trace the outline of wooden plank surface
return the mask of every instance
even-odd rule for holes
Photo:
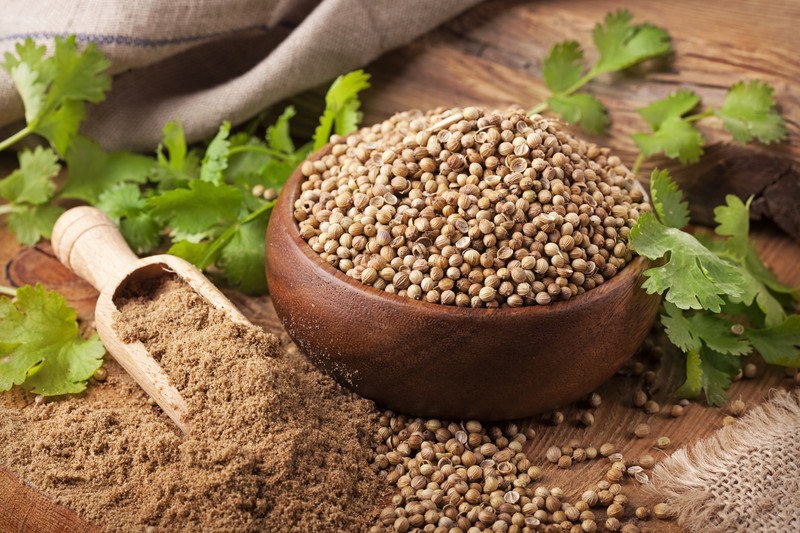
[[[773,84],[791,135],[790,142],[769,148],[741,146],[725,142],[727,136],[714,127],[703,130],[714,143],[699,164],[677,170],[677,177],[694,192],[695,215],[707,220],[709,211],[726,191],[758,195],[756,206],[765,214],[776,214],[789,184],[800,183],[800,95],[795,87],[800,78],[800,61],[795,51],[800,43],[794,23],[800,19],[800,2],[789,0],[768,3],[752,0],[737,0],[726,2],[616,2],[581,0],[539,2],[488,2],[399,50],[386,55],[366,68],[373,76],[373,87],[364,98],[365,122],[380,121],[399,109],[475,104],[501,106],[516,103],[531,107],[547,96],[541,78],[541,59],[553,43],[573,37],[589,48],[591,29],[610,9],[627,7],[638,20],[647,20],[669,28],[677,54],[674,60],[644,67],[637,76],[609,76],[596,80],[588,88],[610,108],[613,122],[609,137],[593,139],[616,149],[625,162],[632,163],[635,151],[628,134],[644,128],[633,109],[684,85],[700,93],[708,104],[720,104],[727,86],[738,80],[757,77]],[[640,378],[618,375],[600,389],[604,402],[595,412],[596,423],[586,430],[573,421],[583,406],[565,407],[566,423],[554,427],[531,421],[540,436],[526,448],[534,464],[543,464],[544,484],[560,486],[573,497],[604,476],[604,462],[585,462],[565,471],[545,463],[544,452],[548,446],[565,444],[574,437],[587,446],[615,442],[628,459],[648,452],[658,458],[666,454],[651,449],[654,437],[669,435],[675,446],[689,444],[719,428],[725,412],[698,404],[689,405],[684,416],[675,419],[664,413],[649,416],[631,406],[631,396]],[[5,229],[0,229],[0,283],[18,285],[39,281],[65,295],[89,327],[96,292],[59,266],[46,243],[31,249],[21,249]],[[90,526],[0,468],[0,531],[89,531]],[[767,225],[757,231],[757,241],[766,261],[786,283],[800,284],[800,246]],[[758,379],[736,382],[730,392],[751,407],[764,400],[772,388],[792,386],[780,369],[765,370],[762,364]],[[249,318],[275,333],[283,334],[268,297],[253,298],[227,293]],[[670,393],[681,380],[680,366],[668,365],[660,371],[653,395],[665,410],[671,400]],[[318,114],[321,88],[293,99],[301,110],[296,120],[301,130],[310,131]],[[633,505],[657,503],[657,499],[637,489],[625,489]],[[652,426],[651,438],[636,440],[631,433],[634,424],[647,420]],[[640,524],[653,531],[680,531],[674,523],[654,521]],[[783,220],[785,231],[800,231]]]

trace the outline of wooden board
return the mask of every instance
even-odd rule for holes
[[[677,54],[674,61],[650,66],[647,76],[603,77],[589,87],[610,109],[614,121],[608,138],[594,139],[615,148],[627,163],[632,163],[635,151],[628,134],[646,127],[636,116],[634,109],[683,85],[695,90],[710,104],[720,104],[727,86],[740,79],[760,78],[773,84],[790,132],[790,142],[768,148],[732,145],[716,126],[703,130],[713,142],[700,164],[675,171],[684,184],[691,186],[695,215],[708,221],[710,210],[725,192],[759,195],[755,207],[765,214],[777,215],[788,190],[800,182],[800,96],[795,87],[800,78],[800,63],[795,52],[800,42],[794,25],[800,17],[800,2],[788,0],[766,3],[755,0],[734,0],[722,3],[681,1],[639,3],[629,0],[618,2],[582,0],[539,2],[490,2],[479,6],[400,50],[385,55],[366,68],[373,76],[373,87],[364,98],[365,121],[378,121],[401,109],[472,104],[500,106],[516,103],[531,107],[547,96],[540,75],[541,59],[553,43],[572,37],[589,46],[592,26],[610,10],[627,6],[639,20],[647,20],[669,28]],[[719,428],[724,412],[698,404],[691,405],[683,417],[674,419],[665,414],[647,415],[631,406],[631,395],[637,384],[633,377],[615,377],[602,387],[603,404],[595,413],[597,423],[587,430],[572,422],[580,407],[565,408],[568,422],[557,427],[535,424],[539,437],[526,450],[535,464],[544,464],[544,449],[553,444],[566,444],[572,437],[594,447],[608,441],[617,444],[628,458],[647,452],[660,457],[651,447],[654,437],[668,435],[676,445],[690,444]],[[97,293],[61,267],[46,244],[22,250],[6,230],[0,229],[0,283],[18,285],[39,281],[65,295],[88,327]],[[93,528],[0,468],[0,531],[89,531]],[[766,226],[755,232],[764,259],[786,283],[800,284],[800,246]],[[604,475],[602,462],[582,463],[565,472],[546,464],[543,484],[559,485],[573,497]],[[792,385],[780,369],[762,370],[758,379],[736,382],[730,392],[751,407],[764,400],[772,388]],[[268,297],[253,298],[230,292],[226,293],[248,318],[272,332],[283,334]],[[319,111],[321,88],[293,99],[301,112],[294,122],[306,133],[311,131]],[[662,370],[655,397],[664,407],[670,402],[669,394],[681,379],[677,365]],[[636,440],[632,434],[633,425],[647,419],[652,427],[652,438]],[[674,523],[654,521],[645,524],[653,531],[680,531]],[[630,492],[632,504],[653,504],[658,501],[640,491]],[[782,220],[785,229],[800,236],[800,226],[790,226],[791,217]]]

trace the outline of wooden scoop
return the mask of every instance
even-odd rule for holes
[[[113,222],[102,212],[92,207],[84,206],[68,210],[58,219],[53,230],[52,243],[57,257],[68,268],[94,286],[100,293],[96,306],[95,317],[96,329],[107,350],[177,425],[183,432],[188,432],[187,408],[184,400],[161,367],[150,355],[141,342],[125,343],[119,339],[113,327],[116,311],[115,298],[128,283],[157,278],[169,274],[177,275],[213,306],[223,311],[236,323],[251,324],[236,308],[196,267],[184,260],[168,254],[157,255],[140,259],[131,250]]]

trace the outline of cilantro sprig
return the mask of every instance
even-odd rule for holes
[[[0,380],[0,391],[6,391],[16,384],[38,394],[49,396],[80,392],[86,388],[87,381],[102,364],[105,351],[96,333],[86,340],[79,333],[75,310],[69,307],[62,296],[37,284],[16,289],[3,288],[2,293],[10,296],[0,297]]]
[[[57,203],[62,199],[81,200],[101,208],[116,222],[132,248],[142,255],[162,246],[202,268],[219,270],[228,282],[246,292],[263,292],[266,288],[263,266],[264,234],[273,203],[250,193],[255,185],[278,192],[292,171],[315,149],[327,143],[332,134],[344,135],[353,131],[361,120],[359,93],[369,86],[369,75],[360,70],[341,76],[334,81],[325,97],[326,106],[312,139],[296,148],[290,129],[290,120],[297,114],[289,105],[261,137],[250,132],[233,133],[227,121],[203,150],[189,148],[179,121],[167,122],[155,157],[127,152],[106,152],[90,139],[77,135],[87,104],[101,101],[110,86],[109,61],[92,43],[80,51],[73,37],[56,40],[52,55],[29,39],[16,46],[16,54],[7,53],[1,66],[11,75],[25,106],[26,127],[0,143],[0,151],[33,134],[44,137],[51,146],[20,151],[18,169],[0,181],[1,215],[6,215],[8,226],[22,244],[33,245],[42,237],[49,238],[53,224],[63,210]],[[63,186],[57,187],[55,180],[64,162],[67,171]]]
[[[686,354],[686,381],[676,393],[687,396],[698,396],[703,390],[710,405],[721,405],[725,400],[725,391],[740,368],[742,357],[757,352],[770,364],[800,368],[800,315],[787,314],[792,299],[800,299],[800,292],[779,282],[761,261],[749,238],[749,200],[745,202],[733,195],[726,196],[726,204],[715,208],[715,236],[689,233],[681,229],[689,222],[688,208],[677,186],[666,171],[655,170],[651,177],[651,195],[654,212],[643,214],[631,231],[630,241],[637,253],[660,263],[646,271],[643,287],[649,292],[664,295],[661,321],[670,340]]]
[[[787,135],[785,122],[776,108],[772,88],[762,81],[754,80],[747,82],[742,81],[733,85],[727,94],[722,105],[717,108],[710,107],[701,111],[693,112],[700,103],[700,96],[687,89],[681,89],[663,98],[637,110],[651,128],[650,132],[633,133],[632,137],[640,152],[633,166],[634,173],[638,171],[645,158],[657,153],[661,153],[684,164],[697,162],[702,154],[706,140],[696,126],[697,121],[715,116],[736,141],[744,143],[756,140],[765,144],[784,140]]]
[[[587,70],[584,64],[584,52],[577,41],[568,41],[554,45],[543,61],[542,71],[545,83],[552,94],[546,101],[530,110],[531,115],[550,109],[561,116],[566,122],[578,124],[587,132],[598,134],[605,132],[608,126],[609,118],[605,107],[595,96],[578,91],[593,79],[603,74],[625,70],[646,60],[669,54],[672,50],[668,33],[664,30],[650,24],[632,24],[632,15],[625,9],[607,15],[603,23],[595,26],[592,39],[599,54],[598,61]]]

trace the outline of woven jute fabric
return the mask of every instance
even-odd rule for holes
[[[800,392],[774,391],[769,401],[755,408],[733,425],[721,428],[715,434],[687,449],[678,450],[655,468],[652,490],[670,505],[680,525],[691,531],[715,532],[786,533],[800,531],[800,412]]]
[[[14,45],[28,37],[52,47],[53,37],[74,34],[79,42],[95,42],[110,57],[115,78],[107,100],[91,109],[83,131],[107,148],[152,149],[159,140],[164,122],[174,119],[181,119],[190,141],[210,136],[224,119],[238,124],[270,105],[300,91],[323,84],[342,73],[365,65],[387,50],[401,46],[475,4],[480,0],[155,0],[4,0],[0,28],[0,56],[13,49]],[[0,70],[0,129],[23,118],[22,104],[8,75]]]

